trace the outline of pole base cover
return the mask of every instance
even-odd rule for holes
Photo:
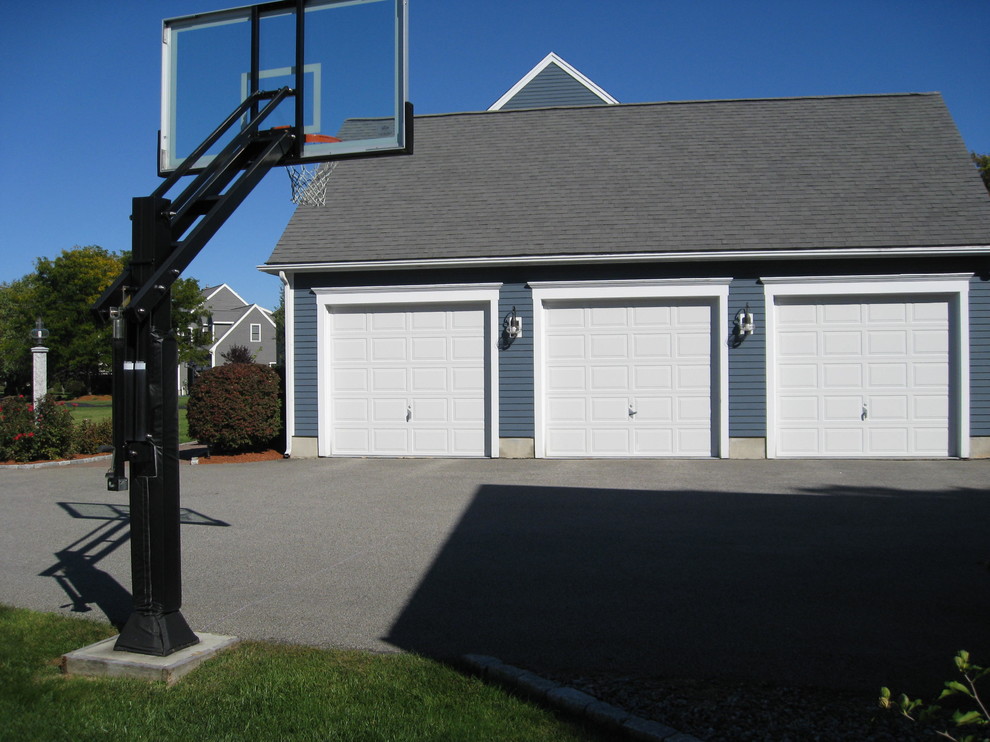
[[[191,629],[179,611],[161,614],[144,614],[137,612],[131,614],[123,628],[114,646],[114,650],[157,656],[166,656],[192,645],[199,643],[199,639]]]

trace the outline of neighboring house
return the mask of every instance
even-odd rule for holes
[[[273,366],[277,363],[276,327],[271,311],[256,304],[249,304],[225,283],[219,286],[205,288],[201,293],[203,308],[209,313],[204,316],[203,325],[209,331],[210,343],[207,348],[210,358],[208,368],[224,364],[223,356],[235,345],[247,347],[257,363]],[[180,378],[188,378],[188,373],[180,373]]]
[[[555,105],[508,111],[507,101],[525,98],[526,85],[514,87],[498,111],[417,116],[414,156],[338,162],[327,207],[298,208],[263,270],[280,276],[286,286],[287,409],[291,454],[298,456],[774,457],[990,457],[990,200],[941,97],[935,93],[625,104]],[[581,81],[569,73],[558,78],[565,87]]]

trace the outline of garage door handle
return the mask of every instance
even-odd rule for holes
[[[867,404],[864,402],[862,406],[861,419],[863,421],[867,420],[869,415],[868,410]]]
[[[628,413],[629,417],[633,417],[637,414],[637,410],[635,410],[630,404],[628,411]]]
[[[412,418],[412,410],[411,406],[407,405],[406,416],[406,422],[410,422]]]

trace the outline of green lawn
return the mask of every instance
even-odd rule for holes
[[[606,740],[604,736],[435,662],[407,654],[383,655],[249,641],[210,660],[174,686],[133,680],[70,678],[61,675],[55,661],[63,654],[114,634],[110,625],[0,606],[0,720],[0,738],[14,740],[255,740],[338,740],[342,742],[466,741],[551,742]]]
[[[112,417],[112,402],[108,400],[72,400],[67,403],[70,407],[74,420],[78,421],[88,419],[95,422]],[[180,443],[191,442],[188,432],[188,424],[186,416],[186,406],[189,396],[179,396],[179,425]]]

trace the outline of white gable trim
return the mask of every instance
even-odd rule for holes
[[[518,93],[524,88],[550,64],[555,64],[574,79],[607,104],[616,104],[620,103],[603,89],[557,55],[551,52],[501,97],[489,107],[489,111],[499,110]]]

